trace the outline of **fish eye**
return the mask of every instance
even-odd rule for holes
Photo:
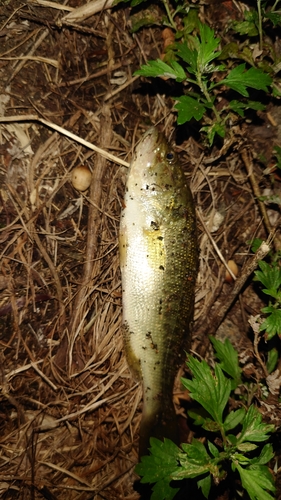
[[[166,157],[168,161],[172,161],[174,158],[174,156],[173,152],[168,152],[166,156]]]

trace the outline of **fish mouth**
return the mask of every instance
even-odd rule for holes
[[[143,147],[147,148],[147,151],[151,153],[155,151],[163,138],[162,134],[154,127],[152,127],[146,131],[137,147],[137,149]]]
[[[136,148],[135,153],[135,160],[140,161],[143,166],[149,167],[155,161],[155,157],[160,150],[163,145],[163,136],[154,126],[146,131]]]

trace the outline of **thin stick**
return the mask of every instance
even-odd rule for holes
[[[117,157],[98,147],[78,136],[63,128],[36,115],[18,115],[20,116],[0,117],[0,123],[5,123],[23,121],[35,121],[39,122],[56,131],[72,139],[90,149],[98,153],[105,158],[117,164],[124,166],[128,168],[130,164],[127,162]]]

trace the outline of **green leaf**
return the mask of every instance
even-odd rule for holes
[[[218,458],[219,456],[219,451],[215,445],[211,442],[208,439],[208,446],[210,453],[214,456],[212,457]]]
[[[231,376],[233,380],[232,389],[235,389],[238,385],[242,383],[241,377],[242,371],[239,366],[238,355],[237,351],[234,348],[227,337],[224,343],[212,336],[209,337],[215,349],[215,353],[216,357],[220,360],[220,365],[224,372]]]
[[[265,14],[265,18],[267,18],[271,20],[271,21],[274,25],[275,26],[281,25],[281,17],[280,13],[274,12],[270,12],[270,11],[266,13]]]
[[[262,423],[262,416],[258,410],[256,409],[254,405],[251,405],[248,410],[244,418],[242,430],[238,438],[237,443],[239,445],[244,442],[247,441],[261,442],[268,439],[268,433],[274,432],[274,425]]]
[[[237,449],[242,452],[245,453],[255,450],[258,446],[252,443],[246,442],[244,443],[238,444]]]
[[[201,42],[199,46],[198,55],[198,60],[197,62],[200,73],[208,72],[208,67],[210,62],[219,56],[221,52],[217,50],[220,43],[220,38],[216,38],[214,35],[214,31],[210,27],[205,24],[200,24],[199,30]]]
[[[262,331],[266,330],[268,340],[270,339],[276,334],[280,336],[281,334],[281,311],[280,309],[276,309],[272,306],[268,306],[268,307],[263,308],[260,310],[264,313],[272,313],[264,321],[260,327],[260,331]]]
[[[261,451],[259,457],[255,457],[250,460],[251,465],[264,465],[268,463],[274,456],[272,445],[268,443],[268,444],[265,445]]]
[[[269,374],[273,372],[277,364],[279,358],[279,354],[277,349],[275,348],[270,349],[267,356],[267,361],[266,366]]]
[[[257,281],[257,280],[261,282],[267,289],[273,289],[278,290],[278,289],[281,285],[281,268],[277,265],[275,265],[271,266],[264,261],[259,261],[259,266],[261,270],[262,271],[258,270],[254,272],[255,276],[254,280]]]
[[[245,414],[246,412],[244,408],[240,408],[235,411],[231,411],[227,416],[224,422],[224,426],[225,432],[229,432],[228,431],[233,429],[242,422],[243,418],[244,420]]]
[[[248,101],[245,103],[242,102],[237,100],[232,100],[231,102],[230,100],[228,107],[233,111],[240,115],[238,116],[244,117],[244,110],[248,109],[259,110],[264,110],[265,106],[258,102],[252,101]]]
[[[140,482],[147,483],[152,483],[168,477],[178,466],[178,457],[181,450],[169,439],[165,439],[161,441],[155,438],[151,437],[150,442],[151,447],[149,449],[151,455],[141,457],[141,463],[136,465],[135,472],[144,478]]]
[[[169,65],[161,60],[162,59],[158,59],[154,61],[148,61],[147,65],[142,65],[140,69],[134,72],[134,75],[139,75],[149,77],[164,77],[174,79],[179,82],[186,80],[186,76],[185,72],[181,66],[175,61],[171,61]]]
[[[254,253],[258,252],[257,251],[260,247],[263,242],[263,240],[259,238],[255,238],[252,242],[248,242],[251,244],[251,251]]]
[[[273,479],[267,467],[263,466],[251,466],[247,468],[243,468],[238,463],[236,466],[241,478],[243,488],[246,490],[251,500],[272,500],[273,498],[266,490],[273,492],[276,490],[273,483]]]
[[[250,87],[259,90],[268,91],[268,86],[271,85],[272,81],[271,77],[260,70],[256,68],[252,67],[248,70],[245,70],[245,63],[243,63],[231,70],[227,77],[219,82],[213,86],[225,85],[238,92],[245,97],[249,96],[248,92],[245,88]]]
[[[201,425],[204,429],[209,431],[210,432],[216,432],[220,430],[221,428],[219,424],[213,420],[212,420],[204,415],[204,413],[205,413],[203,408],[199,408],[192,410],[188,410],[188,414],[193,420],[194,418],[194,424],[197,425]]]
[[[224,138],[226,132],[225,125],[221,123],[215,122],[213,125],[209,126],[210,125],[202,127],[200,130],[207,133],[207,136],[210,146],[212,146],[215,135],[218,134],[219,136]]]
[[[198,121],[201,119],[206,111],[206,107],[198,101],[188,96],[182,96],[178,99],[178,103],[174,107],[179,111],[178,115],[177,124],[181,125],[186,122],[191,120],[193,118]]]
[[[171,487],[169,483],[166,483],[166,481],[160,481],[162,482],[157,482],[152,488],[152,492],[153,492],[150,498],[150,500],[172,500],[176,494],[179,490],[179,488],[175,488]]]
[[[225,377],[219,365],[215,365],[214,376],[212,373],[210,368],[207,363],[203,360],[201,362],[196,359],[189,356],[187,365],[193,374],[194,377],[191,381],[184,378],[181,379],[183,384],[190,392],[190,397],[200,403],[216,422],[222,425],[222,420],[223,412],[229,398],[231,390],[231,385],[230,380]]]
[[[197,72],[197,64],[198,52],[189,48],[186,41],[183,43],[176,43],[177,51],[177,55],[187,63],[188,65],[187,69],[189,73],[194,74],[198,73]]]
[[[245,20],[240,22],[235,20],[232,24],[233,29],[238,33],[241,35],[248,35],[249,37],[258,35],[258,15],[257,11],[253,10],[251,11],[244,11],[244,18]]]
[[[208,499],[211,486],[211,476],[210,474],[208,475],[202,479],[198,480],[197,483],[198,489],[200,489],[201,488],[203,496]]]
[[[194,478],[206,473],[211,473],[217,475],[219,474],[219,469],[217,465],[217,459],[212,459],[209,455],[203,443],[195,439],[194,438],[191,444],[182,444],[183,454],[182,452],[179,458],[181,467],[171,474],[171,478],[175,480],[187,478]]]

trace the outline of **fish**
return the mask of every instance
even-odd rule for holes
[[[135,149],[128,173],[125,190],[124,205],[121,212],[119,238],[120,266],[121,271],[123,316],[122,327],[124,348],[128,364],[134,379],[141,382],[143,387],[143,400],[142,417],[140,425],[139,457],[148,454],[150,436],[160,439],[169,438],[178,444],[179,434],[173,400],[174,381],[190,344],[191,326],[193,319],[195,288],[198,269],[198,253],[195,208],[193,198],[185,176],[175,153],[163,135],[153,126],[143,136]]]

